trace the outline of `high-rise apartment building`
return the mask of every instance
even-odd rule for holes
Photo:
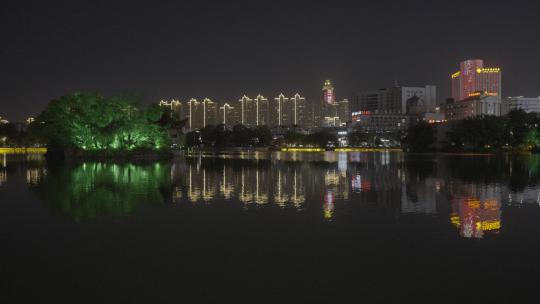
[[[288,126],[303,125],[305,124],[306,106],[306,98],[297,93],[293,96],[289,98],[282,93],[278,95],[278,97],[274,98],[274,103],[270,107],[272,126]]]
[[[259,126],[268,125],[270,124],[269,117],[270,119],[269,110],[269,106],[268,99],[263,96],[259,94],[254,100],[254,111],[255,117],[253,126]]]
[[[243,97],[239,99],[237,104],[235,107],[239,121],[239,123],[244,125],[248,125],[248,115],[251,110],[251,108],[253,101],[252,99],[245,95]]]
[[[287,111],[287,116],[288,122],[287,120],[288,125],[292,125],[296,126],[298,125],[302,126],[305,125],[306,100],[304,96],[303,98],[298,92],[293,97],[291,97],[289,102],[290,106],[286,107]]]
[[[337,115],[342,123],[342,124],[347,122],[351,120],[350,109],[349,99],[344,99],[338,102],[338,106]]]
[[[205,98],[201,104],[202,108],[202,126],[204,127],[212,125],[216,125],[217,119],[217,104],[210,99],[209,98]]]
[[[219,119],[220,123],[225,125],[231,127],[237,124],[238,124],[238,120],[236,116],[236,113],[235,108],[228,103],[224,103],[223,106],[219,107]]]
[[[282,126],[289,125],[289,116],[290,114],[287,108],[289,107],[289,98],[285,97],[282,93],[277,96],[279,97],[274,98],[274,103],[271,108],[272,118],[272,126]]]
[[[202,117],[202,109],[201,104],[197,99],[193,98],[191,98],[186,104],[186,113],[187,125],[189,129],[194,129],[201,128],[203,127],[202,123],[202,119],[199,118]]]

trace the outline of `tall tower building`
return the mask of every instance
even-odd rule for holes
[[[186,107],[186,116],[187,120],[189,129],[194,129],[203,127],[202,126],[202,116],[201,103],[194,98],[192,98],[187,102]]]
[[[288,113],[287,109],[289,105],[289,98],[285,97],[282,93],[277,96],[279,97],[274,98],[275,102],[275,104],[271,107],[271,111],[273,115],[272,124],[272,125],[276,126],[280,126],[289,125],[289,117],[288,117],[290,113]]]
[[[235,108],[230,105],[226,103],[221,107],[219,109],[220,123],[221,123],[227,126],[233,126],[237,124],[237,120],[235,116]]]
[[[244,125],[248,125],[248,115],[251,109],[252,103],[252,99],[245,95],[243,97],[239,99],[237,106],[235,107],[239,121],[239,123]]]
[[[217,106],[215,102],[208,98],[205,98],[201,104],[202,106],[202,127],[205,127],[211,125],[215,125],[217,120]]]
[[[259,94],[254,100],[255,114],[255,122],[254,126],[270,125],[269,124],[269,108],[268,99],[263,96]]]
[[[292,125],[302,125],[302,127],[305,123],[306,107],[306,98],[299,95],[301,94],[297,93],[292,97],[290,99],[290,104],[288,117],[290,117],[289,120],[289,124]]]
[[[334,87],[330,80],[326,80],[323,85],[322,90],[322,101],[319,109],[315,118],[317,126],[328,126],[327,122],[330,117],[335,118],[335,109],[337,105]]]
[[[323,95],[323,99],[322,99],[324,104],[330,104],[330,105],[335,103],[335,97],[334,88],[330,80],[326,80],[323,85],[322,90]]]
[[[463,100],[471,96],[477,92],[483,92],[491,96],[497,96],[501,98],[501,68],[485,68],[483,60],[479,59],[473,59],[471,60],[467,60],[460,63],[460,70],[451,75],[452,83],[452,97],[457,101]]]
[[[339,100],[337,114],[338,118],[339,117],[341,124],[345,124],[349,121],[351,120],[350,110],[349,101],[348,99],[344,99],[340,101]]]
[[[163,100],[159,101],[159,106],[164,108],[168,110],[171,118],[175,117],[180,120],[184,119],[186,118],[185,107],[185,106],[181,101],[173,99],[171,101]]]

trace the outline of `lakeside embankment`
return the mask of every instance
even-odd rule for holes
[[[285,147],[281,148],[257,147],[231,147],[227,148],[204,148],[190,149],[186,151],[176,150],[145,151],[137,150],[138,151],[110,152],[90,152],[86,151],[70,152],[66,153],[64,159],[69,162],[92,161],[137,162],[159,161],[185,155],[205,154],[203,155],[231,154],[284,152],[309,153],[332,152],[402,152],[413,155],[430,154],[462,156],[492,156],[502,154],[536,154],[530,151],[456,151],[411,152],[398,148],[361,148],[357,147],[325,149],[326,148],[301,148]],[[0,154],[47,154],[48,150],[44,147],[39,148],[31,147],[0,147]]]
[[[22,147],[18,147],[14,148],[8,147],[0,147],[0,154],[21,154],[34,153],[38,153],[42,154],[47,153],[47,148],[42,148],[28,147],[30,148]]]

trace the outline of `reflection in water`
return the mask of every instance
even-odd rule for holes
[[[466,238],[483,238],[485,232],[498,232],[501,227],[501,205],[499,200],[491,199],[481,200],[477,198],[463,198],[453,200],[452,205],[451,221],[455,226],[459,228],[460,235]]]
[[[324,216],[326,219],[330,219],[333,217],[334,207],[335,209],[334,200],[334,195],[332,191],[330,189],[326,194],[324,198],[324,203],[323,208],[324,212]]]
[[[7,182],[7,173],[5,168],[1,168],[3,169],[0,169],[0,187],[5,183]]]
[[[28,168],[26,171],[26,180],[27,184],[31,185],[35,185],[38,184],[47,173],[47,172],[46,168]]]
[[[41,171],[27,171],[27,183],[36,185],[31,188],[58,213],[69,217],[77,221],[102,216],[121,216],[131,214],[141,204],[163,204],[166,193],[170,192],[169,165],[158,163],[146,166],[141,166],[130,164],[86,163],[73,167],[52,168],[45,176]]]
[[[2,165],[0,169],[0,187],[5,183],[7,182],[7,168],[6,170],[7,164],[7,157],[6,153],[1,155],[2,159]]]
[[[463,238],[481,238],[489,234],[496,234],[502,229],[501,216],[502,205],[540,204],[540,197],[538,173],[539,156],[513,157],[416,156],[399,153],[339,153],[327,152],[306,154],[277,152],[271,155],[261,153],[252,158],[246,155],[209,158],[201,157],[179,159],[167,164],[158,163],[150,165],[88,163],[72,167],[49,168],[43,165],[31,164],[27,159],[21,174],[26,183],[56,212],[80,220],[106,215],[119,216],[130,214],[142,204],[162,204],[170,201],[178,205],[186,204],[200,206],[234,202],[243,208],[273,208],[295,210],[336,222],[359,213],[381,210],[390,218],[415,214],[443,216],[457,228]],[[0,168],[0,185],[5,184],[11,173],[9,164]]]

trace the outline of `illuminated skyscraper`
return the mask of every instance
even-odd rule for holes
[[[202,113],[201,104],[197,99],[193,98],[192,98],[187,102],[186,107],[186,116],[188,124],[189,129],[201,128],[202,126],[202,119],[200,119]]]
[[[252,126],[256,126],[269,125],[269,108],[268,99],[263,96],[259,94],[254,100],[254,113],[251,114],[255,114],[254,124],[252,120]]]
[[[171,101],[163,100],[159,101],[159,106],[164,108],[168,110],[170,113],[171,118],[174,116],[179,119],[185,119],[186,115],[184,107],[185,107],[183,103],[178,100],[172,99]]]
[[[336,101],[334,86],[332,84],[330,80],[326,80],[323,85],[322,90],[322,101],[318,110],[314,118],[317,126],[329,126],[334,124],[328,124],[329,119],[335,122],[337,118],[336,113],[337,102]]]
[[[277,96],[279,97],[274,98],[275,102],[273,106],[271,108],[272,115],[273,117],[272,121],[272,125],[277,126],[282,126],[287,125],[289,124],[289,120],[287,108],[289,105],[289,98],[285,97],[282,93]]]
[[[237,124],[238,122],[235,113],[235,108],[230,105],[226,103],[221,107],[219,109],[220,123],[221,123],[227,126],[233,126]]]
[[[344,124],[349,121],[351,120],[350,110],[349,101],[348,99],[344,99],[338,102],[337,116],[339,117],[339,118],[342,124]]]
[[[211,125],[216,125],[217,119],[217,106],[215,102],[208,98],[205,98],[201,104],[202,106],[202,126],[205,127]]]
[[[287,115],[288,121],[286,122],[290,125],[299,125],[303,126],[305,123],[306,101],[305,97],[300,96],[297,92],[293,97],[290,98],[290,107],[288,107],[290,113]]]
[[[452,83],[452,97],[457,101],[463,100],[478,92],[485,92],[486,95],[501,97],[501,68],[485,68],[483,60],[479,59],[474,59],[472,60],[467,60],[460,63],[460,70],[451,75]]]
[[[323,98],[323,103],[326,104],[330,104],[330,105],[335,103],[335,97],[334,88],[330,80],[326,80],[322,88]]]
[[[252,99],[245,95],[243,97],[239,99],[238,104],[235,108],[237,113],[237,116],[239,120],[239,123],[246,125],[247,124],[248,108],[250,108],[252,104]]]

